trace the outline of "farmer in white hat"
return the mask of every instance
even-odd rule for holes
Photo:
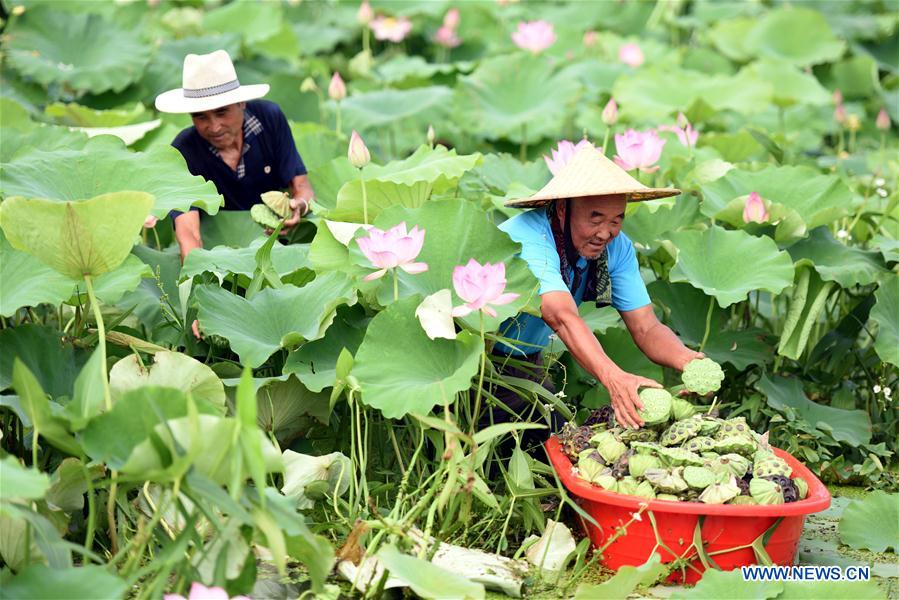
[[[277,189],[287,189],[294,213],[285,223],[285,229],[291,229],[309,209],[313,194],[302,159],[298,153],[285,116],[275,103],[259,99],[269,91],[268,84],[241,85],[228,53],[222,49],[205,55],[188,54],[184,59],[182,87],[162,93],[156,98],[155,106],[161,112],[190,114],[194,125],[179,133],[172,145],[181,152],[191,173],[213,182],[225,201],[224,210],[246,210],[261,201],[260,194]],[[182,262],[191,249],[202,247],[199,212],[193,210],[187,213],[174,213],[175,232],[181,251]]]
[[[590,328],[579,315],[578,304],[591,300],[598,306],[610,305],[617,309],[636,344],[647,357],[658,364],[680,370],[690,361],[704,356],[686,347],[671,330],[656,318],[640,272],[633,244],[621,230],[627,203],[677,195],[680,191],[672,188],[648,189],[610,160],[598,149],[587,143],[582,146],[542,189],[530,198],[507,202],[507,206],[532,209],[514,216],[499,227],[523,247],[520,254],[538,280],[542,318],[523,313],[503,323],[499,332],[511,340],[508,345],[498,343],[493,352],[541,365],[540,353],[554,331],[580,365],[608,390],[617,422],[635,429],[644,423],[636,412],[643,407],[638,397],[638,387],[662,387],[653,380],[626,372],[610,359]],[[525,406],[524,401],[512,394],[503,394],[502,401],[519,414]],[[493,410],[494,422],[508,420],[512,415]],[[524,371],[516,370],[513,375],[524,376]]]

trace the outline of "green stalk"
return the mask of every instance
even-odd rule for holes
[[[714,305],[714,297],[711,297],[706,319],[705,330],[699,349],[700,352],[702,352],[705,346],[709,336],[710,332],[710,328]]]
[[[95,492],[91,475],[89,470],[83,462],[81,462],[82,470],[86,479],[87,487],[87,493],[88,513],[86,527],[86,532],[84,545],[86,549],[90,550],[92,548],[95,531]]]
[[[370,52],[370,29],[367,24],[363,29],[363,52]]]
[[[88,295],[97,325],[98,331],[98,339],[101,356],[101,362],[103,373],[103,379],[104,403],[107,411],[111,410],[111,396],[106,368],[107,363],[105,326],[99,306],[94,291],[91,276],[85,273],[84,278],[86,284]]]
[[[335,126],[337,136],[341,138],[341,101],[336,102],[337,107],[336,112],[336,128]]]
[[[522,141],[520,147],[520,160],[525,163],[527,155],[527,123],[522,123],[521,127],[521,131]]]
[[[394,302],[398,301],[398,275],[397,268],[392,269],[393,273],[393,292]]]
[[[479,377],[474,406],[474,410],[472,414],[470,428],[470,435],[474,436],[479,414],[486,361],[485,323],[484,314],[482,310],[480,312],[480,335],[483,347],[480,359]],[[472,455],[477,450],[476,443],[472,449]]]
[[[608,157],[608,147],[611,135],[612,126],[608,126],[605,133],[602,149],[603,154]]]
[[[362,173],[362,168],[359,169],[361,188],[362,188],[363,208],[363,220],[364,224],[368,225],[369,223],[368,219],[367,200],[367,195],[365,182],[364,177]]]

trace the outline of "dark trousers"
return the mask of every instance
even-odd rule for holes
[[[481,429],[490,425],[514,421],[538,422],[547,425],[547,429],[525,430],[521,436],[521,447],[538,458],[545,458],[542,445],[552,433],[558,432],[565,423],[565,419],[557,411],[550,411],[548,425],[541,411],[533,407],[533,402],[542,402],[541,398],[523,398],[513,390],[500,386],[494,386],[493,395],[513,412],[508,412],[504,407],[492,406],[478,424]],[[494,353],[494,363],[498,372],[502,375],[526,379],[539,383],[552,394],[556,393],[552,380],[545,371],[542,355],[538,353],[515,357],[530,364],[526,370],[508,363],[506,356]],[[508,451],[509,455],[515,442],[510,439],[500,447],[504,448],[508,444],[512,444]]]

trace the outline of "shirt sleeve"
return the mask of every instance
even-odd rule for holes
[[[628,311],[643,307],[651,302],[644,282],[640,274],[639,266],[633,244],[623,233],[618,236],[618,247],[613,261],[610,256],[609,266],[612,291],[612,306],[620,311]]]
[[[565,284],[561,274],[560,261],[553,242],[545,233],[519,221],[515,223],[508,222],[507,227],[501,227],[512,239],[522,245],[520,256],[528,265],[532,273],[538,279],[540,295],[556,291],[571,292]]]
[[[279,162],[279,172],[285,180],[281,183],[286,187],[295,176],[307,174],[307,170],[297,150],[287,119],[279,107],[275,106],[275,112],[274,116],[276,140],[275,141],[276,150]]]

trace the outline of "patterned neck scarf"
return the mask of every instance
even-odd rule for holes
[[[572,242],[570,221],[571,217],[570,200],[567,200],[564,228],[558,216],[555,203],[551,203],[547,208],[549,218],[557,252],[560,258],[561,273],[564,281],[573,295],[581,284],[582,277],[586,274],[587,282],[583,301],[594,301],[598,309],[611,304],[611,283],[608,266],[608,253],[606,247],[597,259],[587,260],[587,267],[582,270],[576,267],[579,255]]]

